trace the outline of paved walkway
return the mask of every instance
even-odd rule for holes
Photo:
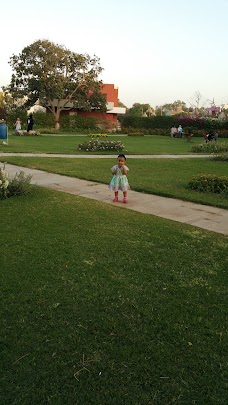
[[[101,201],[108,204],[112,204],[113,206],[153,215],[188,224],[211,231],[223,234],[228,236],[228,210],[187,202],[180,200],[141,193],[130,190],[128,194],[129,203],[125,204],[121,202],[117,203],[112,203],[113,193],[109,190],[107,185],[69,177],[37,170],[7,164],[7,170],[10,176],[14,176],[17,172],[21,170],[28,174],[32,174],[32,183],[59,191]],[[101,157],[107,158],[106,155]],[[73,155],[73,157],[79,157],[77,156]],[[85,158],[84,154],[82,157]]]
[[[97,158],[101,158],[105,159],[109,158],[116,159],[118,152],[114,155],[86,155],[88,154],[83,155],[79,155],[71,154],[67,155],[61,154],[39,153],[12,153],[8,152],[4,153],[0,153],[0,157],[3,156],[12,156],[43,157],[49,157],[70,158],[93,158],[91,159]],[[212,156],[210,155],[202,155],[198,154],[192,155],[127,155],[126,153],[127,159],[135,158],[136,159],[149,159],[160,158],[158,159],[167,158],[172,158],[176,159],[185,158],[207,158]]]

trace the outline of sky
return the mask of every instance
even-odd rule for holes
[[[228,104],[228,54],[227,50],[228,28],[228,0],[135,0],[88,0],[84,1],[74,0],[61,1],[57,0],[11,0],[4,1],[1,7],[0,87],[9,84],[13,72],[8,62],[11,56],[20,54],[23,48],[40,39],[47,39],[57,44],[63,45],[73,52],[99,56],[103,71],[100,78],[104,83],[113,83],[119,87],[119,100],[129,108],[135,103],[149,104],[153,107],[178,100],[183,100],[189,106],[194,100],[194,96],[197,91],[202,95],[201,104],[207,104],[214,99],[216,105]]]

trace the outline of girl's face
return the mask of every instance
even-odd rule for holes
[[[124,157],[119,157],[118,160],[118,165],[119,167],[124,165],[125,164],[125,160]]]

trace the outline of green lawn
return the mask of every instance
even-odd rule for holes
[[[227,257],[228,245],[226,237],[174,222],[122,209],[64,193],[34,187],[31,195],[0,201],[1,239],[0,249],[1,265],[0,279],[1,293],[0,307],[1,311],[0,404],[5,405],[62,405],[69,404],[142,405],[146,404],[157,405],[176,404],[223,405],[227,404],[226,387],[225,355],[227,351],[226,321],[227,299]]]
[[[49,136],[29,137],[25,136],[20,137],[11,135],[9,138],[9,146],[0,144],[0,152],[14,152],[47,153],[79,154],[87,154],[91,152],[83,152],[78,150],[78,145],[85,140],[90,140],[91,138],[84,136]],[[187,154],[191,153],[192,144],[205,142],[202,138],[192,138],[190,143],[185,140],[187,139],[174,139],[170,137],[158,136],[132,137],[122,136],[110,136],[106,139],[110,140],[113,139],[122,141],[125,147],[124,152],[128,154]],[[228,139],[221,141],[228,142]],[[101,153],[99,154],[107,154],[107,152]]]
[[[228,208],[228,197],[217,194],[196,192],[187,188],[188,181],[195,175],[202,173],[208,173],[215,174],[219,176],[228,176],[228,166],[226,161],[214,161],[208,158],[190,159],[137,159],[131,158],[126,162],[130,170],[128,176],[131,188],[138,191],[166,196],[224,208]],[[110,159],[79,159],[57,158],[21,157],[0,157],[0,160],[20,165],[80,178],[109,184],[111,177],[111,172],[110,168],[115,164],[115,160]]]

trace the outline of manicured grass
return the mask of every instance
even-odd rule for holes
[[[78,151],[78,145],[86,140],[90,140],[91,138],[84,136],[71,136],[57,136],[23,137],[13,136],[9,136],[9,146],[0,144],[0,152],[4,152],[45,153],[81,154],[92,154],[89,152]],[[174,139],[170,137],[158,136],[132,137],[122,136],[123,137],[111,135],[106,139],[120,140],[125,144],[124,152],[128,154],[187,154],[192,153],[191,148],[193,144],[205,142],[202,138],[193,138],[190,143],[185,140],[187,139]],[[99,154],[107,154],[107,152],[99,152]],[[109,154],[113,154],[113,152],[109,152]]]
[[[227,350],[226,324],[227,280],[227,253],[228,245],[226,237],[174,222],[121,209],[71,195],[34,187],[32,195],[0,201],[1,237],[0,251],[1,257],[1,318],[1,356],[0,361],[1,389],[0,404],[5,405],[33,405],[94,404],[121,405],[208,404],[225,405],[227,400],[226,391],[225,354]]]
[[[228,201],[227,197],[219,194],[205,193],[194,191],[187,188],[188,183],[192,177],[201,173],[209,174],[207,173],[215,174],[219,176],[228,176],[228,166],[226,161],[214,161],[208,158],[194,159],[139,159],[129,158],[127,161],[130,171],[128,176],[131,188],[138,191],[181,199],[224,208],[228,208]],[[115,160],[105,159],[77,159],[26,157],[8,157],[4,158],[0,157],[0,160],[20,165],[80,178],[109,184],[111,177],[111,172],[110,168],[115,164]]]

